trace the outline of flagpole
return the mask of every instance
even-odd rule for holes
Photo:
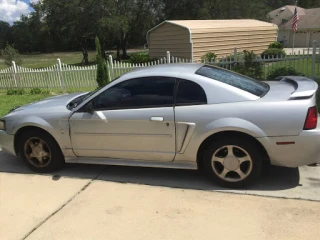
[[[295,39],[295,30],[293,33],[293,38],[292,51],[292,55],[294,55],[294,51]]]
[[[295,35],[296,31],[293,31],[293,38],[292,51],[292,56],[294,54],[294,50],[295,40]],[[298,1],[299,0],[296,0],[295,3],[295,9],[297,7]]]

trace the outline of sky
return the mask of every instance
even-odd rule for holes
[[[19,20],[21,14],[26,14],[30,13],[33,9],[30,6],[30,2],[35,3],[39,1],[37,0],[0,0],[0,20],[8,22],[11,24],[15,21]]]

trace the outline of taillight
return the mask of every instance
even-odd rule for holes
[[[317,123],[318,117],[317,107],[315,106],[316,107],[312,107],[308,109],[308,111],[304,127],[304,130],[308,130],[315,129],[317,127]]]

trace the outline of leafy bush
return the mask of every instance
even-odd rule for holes
[[[135,53],[131,54],[131,55],[129,59],[129,62],[135,64],[146,63],[150,61],[149,56],[145,54],[141,53]]]
[[[14,47],[14,45],[11,45],[7,44],[5,48],[6,49],[1,50],[1,55],[4,59],[7,66],[11,66],[12,65],[12,61],[15,61],[16,64],[19,65],[22,63],[22,60],[20,55],[18,51]]]
[[[237,72],[243,75],[245,75],[252,78],[258,79],[262,79],[263,73],[263,65],[261,62],[257,62],[254,60],[258,57],[257,56],[253,51],[249,51],[251,52],[245,50],[243,53],[244,62],[236,63],[233,68],[233,71]]]
[[[51,93],[50,92],[49,90],[41,90],[41,94],[47,95]]]
[[[274,69],[269,75],[268,73],[267,79],[269,80],[273,80],[280,76],[304,76],[303,74],[295,70],[294,68],[290,67],[281,67],[276,69]]]
[[[30,90],[30,94],[33,95],[41,94],[42,92],[40,88],[34,88]]]
[[[24,95],[26,93],[24,89],[11,89],[7,90],[7,95]]]
[[[217,56],[216,54],[212,52],[209,52],[207,53],[201,57],[202,62],[213,62],[215,61]]]
[[[262,59],[263,58],[273,57],[280,56],[282,56],[280,55],[284,56],[286,55],[285,51],[282,49],[274,48],[270,48],[266,50],[261,54]]]
[[[273,48],[279,49],[283,49],[283,45],[279,42],[274,42],[270,44],[268,48],[270,49]]]
[[[234,55],[230,55],[228,56],[227,56],[223,58],[219,58],[219,62],[234,61]],[[239,60],[243,58],[243,53],[237,53],[237,60]]]
[[[98,37],[96,37],[95,40],[96,49],[97,55],[96,54],[97,68],[97,76],[96,80],[98,84],[99,87],[103,87],[105,85],[110,81],[108,71],[108,67],[105,61],[102,56],[102,54],[100,42]]]

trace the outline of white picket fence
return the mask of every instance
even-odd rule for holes
[[[109,55],[108,67],[111,80],[113,80],[119,76],[123,75],[125,73],[130,71],[134,69],[145,67],[153,66],[162,64],[183,63],[192,63],[192,59],[187,59],[179,58],[171,56],[170,52],[168,50],[167,52],[167,56],[156,60],[145,63],[128,63],[115,60],[114,61],[111,55]]]
[[[0,89],[19,88],[39,88],[51,90],[52,89],[60,89],[65,93],[67,89],[71,90],[92,88],[97,86],[96,80],[97,65],[90,66],[80,67],[61,63],[60,59],[57,59],[57,64],[52,66],[40,69],[25,68],[20,66],[16,66],[15,62],[13,62],[11,67],[0,71]]]
[[[61,63],[60,59],[57,59],[57,64],[47,68],[37,69],[25,68],[17,65],[13,62],[12,66],[6,69],[0,70],[0,89],[19,88],[40,88],[50,90],[56,90],[64,92],[69,91],[78,91],[92,89],[97,87],[96,79],[97,65],[80,67]],[[264,71],[264,77],[266,78],[270,72],[279,67],[290,66],[294,68],[305,75],[314,79],[320,79],[320,49],[315,43],[312,51],[305,51],[296,55],[276,56],[265,58],[257,57],[254,61],[263,63]],[[166,57],[146,63],[135,64],[116,61],[110,55],[107,63],[108,65],[110,79],[113,80],[119,76],[134,69],[144,67],[163,64],[182,63],[186,63],[195,62],[190,59],[183,59],[172,56],[168,51]],[[218,58],[213,61],[206,61],[208,63],[219,66],[226,69],[232,70],[235,63],[244,63],[243,55],[239,54],[235,48],[233,53],[223,58]]]

